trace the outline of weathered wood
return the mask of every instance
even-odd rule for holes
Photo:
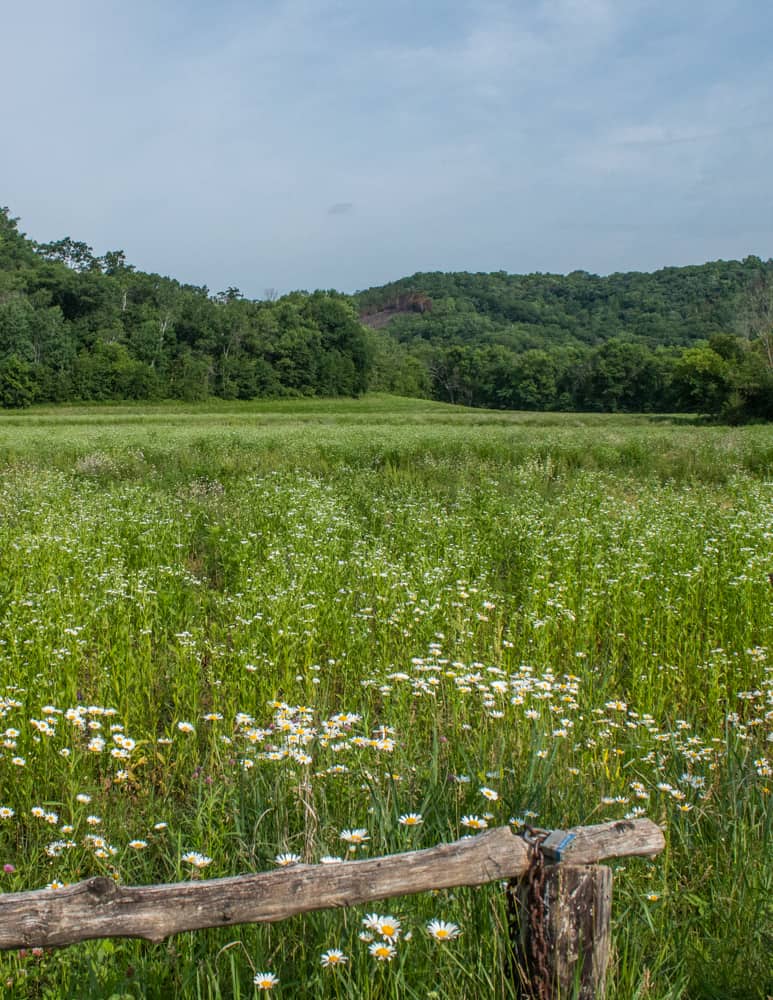
[[[0,896],[0,948],[61,946],[99,937],[139,937],[157,942],[177,932],[244,923],[277,921],[301,913],[333,907],[350,906],[374,900],[440,888],[482,884],[502,878],[518,877],[527,865],[528,850],[523,840],[506,828],[497,828],[468,839],[425,850],[378,858],[321,865],[299,865],[259,874],[145,887],[125,887],[101,876],[64,888]]]
[[[547,936],[551,946],[551,961],[555,998],[562,1000],[600,1000],[604,995],[611,940],[612,870],[602,865],[584,865],[560,864],[548,867],[546,874],[546,889],[548,913]]]
[[[542,844],[542,850],[548,860],[576,865],[593,864],[607,858],[627,856],[653,856],[661,852],[665,845],[663,831],[650,820],[621,820],[598,825],[574,828],[568,831],[554,830]]]
[[[525,884],[519,887],[518,898],[520,933],[515,961],[521,997],[531,1000],[603,1000],[611,940],[612,871],[604,866],[559,864],[546,867],[540,889],[543,926],[536,929],[532,924],[533,904]],[[532,938],[535,933],[538,937],[535,948]]]
[[[479,885],[496,880],[521,878],[530,865],[530,851],[523,839],[504,826],[445,845],[397,855],[325,865],[298,865],[265,873],[143,887],[125,887],[101,876],[63,888],[0,895],[0,949],[63,946],[84,940],[107,937],[137,937],[156,942],[178,932],[244,923],[276,921],[314,910],[352,905],[435,889]],[[588,860],[599,860],[603,857],[654,854],[662,849],[662,833],[647,819],[632,823],[603,825],[571,831]]]

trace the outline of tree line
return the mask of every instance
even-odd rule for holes
[[[220,293],[135,269],[119,249],[97,256],[88,244],[68,238],[37,244],[23,236],[7,209],[0,209],[0,405],[12,408],[38,402],[275,397],[357,395],[370,389],[470,405],[506,409],[695,412],[732,419],[773,418],[773,264],[757,258],[603,277],[577,272],[568,275],[422,274],[351,296],[334,291],[297,292],[250,301],[233,286]]]
[[[293,293],[274,301],[250,301],[234,287],[213,295],[207,290],[129,266],[122,251],[110,251],[100,258],[85,244],[68,238],[47,244],[33,244],[18,231],[17,223],[4,208],[0,212],[0,402],[9,407],[37,401],[116,400],[176,398],[192,401],[214,396],[232,400],[281,395],[357,395],[367,389],[368,340],[350,297],[335,292]]]

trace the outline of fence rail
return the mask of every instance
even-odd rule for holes
[[[543,917],[550,923],[551,912],[560,917],[554,929],[556,956],[568,931],[575,936],[598,937],[600,908],[608,908],[611,889],[611,872],[591,891],[585,913],[575,912],[577,899],[585,897],[578,887],[584,879],[596,885],[595,863],[613,857],[654,856],[664,848],[663,832],[652,821],[640,819],[555,831],[532,843],[504,826],[429,849],[362,860],[322,865],[300,864],[269,872],[216,879],[137,887],[122,886],[105,877],[95,877],[66,887],[0,895],[0,949],[65,946],[90,939],[110,937],[136,937],[158,942],[175,933],[253,922],[273,922],[310,911],[348,906],[436,889],[480,885],[497,880],[522,881],[538,861],[549,875],[543,893]],[[563,995],[555,992],[530,994],[544,997]],[[599,996],[597,987],[593,991],[579,996]],[[569,962],[576,972],[579,957]],[[566,905],[561,902],[572,882]],[[582,950],[593,944],[585,939]]]

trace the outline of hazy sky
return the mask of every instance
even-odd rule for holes
[[[766,0],[322,0],[5,0],[2,11],[0,197],[30,237],[44,241],[68,235],[91,244],[98,253],[122,247],[133,265],[219,290],[234,284],[254,298],[269,288],[363,288],[422,270],[607,272],[773,253],[773,6]]]

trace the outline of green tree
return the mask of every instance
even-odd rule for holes
[[[33,402],[35,394],[35,387],[30,365],[13,353],[0,362],[0,405],[5,408],[26,408]]]
[[[706,345],[685,350],[675,365],[674,382],[681,408],[709,415],[717,415],[721,412],[729,397],[732,389],[731,371],[727,361]]]

